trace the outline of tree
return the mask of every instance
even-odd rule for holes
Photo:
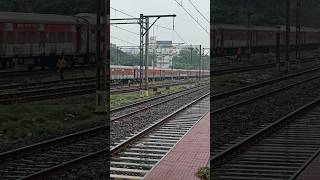
[[[200,56],[199,55],[199,50],[195,48],[192,51],[192,59],[191,56],[191,49],[189,48],[185,48],[181,50],[180,49],[179,55],[173,57],[173,68],[178,69],[199,69]],[[208,56],[202,57],[201,63],[202,62],[204,63],[204,67],[209,67],[209,57]]]
[[[111,47],[110,50],[110,59],[111,65],[115,65],[132,66],[136,66],[140,65],[140,61],[139,56],[126,53],[121,50],[114,47]]]

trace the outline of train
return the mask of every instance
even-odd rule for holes
[[[248,26],[228,24],[218,24],[214,25],[211,25],[211,47],[213,51],[213,56],[217,56],[234,55],[237,49],[240,48],[242,52],[248,52],[252,53],[257,52],[265,52],[274,51],[276,47],[277,38],[277,34],[280,33],[280,48],[284,47],[286,42],[286,26],[281,25],[268,27],[269,26]],[[300,40],[300,46],[301,50],[311,49],[315,49],[319,48],[320,42],[320,29],[313,28],[307,27],[301,27]],[[296,39],[296,27],[291,26],[289,35],[290,39],[290,49],[293,50],[295,49]]]
[[[175,69],[169,69],[153,67],[149,67],[148,69],[148,73],[149,81],[155,79],[153,80],[159,81],[157,80],[172,79],[180,79],[195,78],[199,76],[204,77],[209,77],[210,75],[210,71],[208,70],[200,70],[202,71],[197,70]],[[140,81],[140,66],[116,66],[112,65],[110,66],[111,74],[111,83],[116,84],[127,84],[129,81],[134,82],[138,82]],[[144,76],[144,70],[141,70],[141,75]]]
[[[83,13],[72,16],[51,14],[24,13],[16,12],[0,12],[0,69],[14,68],[15,64],[25,64],[30,67],[39,66],[43,67],[50,66],[55,66],[59,56],[64,55],[69,64],[95,64],[95,50],[96,46],[95,39],[95,33],[96,15]],[[109,31],[109,27],[107,27],[107,35]]]

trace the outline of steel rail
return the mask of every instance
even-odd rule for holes
[[[192,105],[210,95],[207,92],[206,94],[182,107],[158,121],[154,124],[143,130],[132,137],[121,143],[111,149],[108,147],[99,151],[75,159],[47,169],[41,171],[27,176],[20,179],[23,180],[27,180],[29,179],[36,180],[45,178],[58,172],[75,166],[83,163],[92,161],[92,159],[94,159],[106,154],[114,154],[118,152],[130,144],[131,144],[140,138],[145,134],[155,128],[162,124],[166,121],[171,117],[172,117],[176,114],[186,109]]]

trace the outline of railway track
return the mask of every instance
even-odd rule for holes
[[[80,162],[87,161],[96,156],[104,154],[110,150],[107,144],[107,140],[109,132],[108,130],[109,126],[103,125],[98,127],[72,134],[49,140],[28,146],[6,152],[0,154],[0,177],[7,179],[34,179],[47,177],[48,174],[54,173],[69,167],[79,164]],[[175,96],[170,100],[174,100],[181,96]],[[193,89],[193,92],[198,92],[199,89]],[[189,92],[182,92],[182,94],[191,93]],[[121,117],[116,120],[119,121]],[[148,108],[143,109],[147,110]]]
[[[266,64],[255,65],[249,66],[245,66],[232,68],[217,70],[211,70],[210,75],[213,76],[218,76],[233,73],[249,72],[250,71],[260,70],[272,68],[276,67],[276,63],[268,63]],[[307,58],[301,59],[301,63],[307,63],[315,61],[320,58],[318,57],[309,57]]]
[[[317,74],[319,70],[320,72],[320,67],[316,67],[311,69],[296,73],[283,76],[271,79],[261,82],[253,84],[235,89],[231,90],[225,92],[217,93],[211,96],[212,102],[216,102],[217,101],[225,98],[229,98],[232,96],[239,95],[242,93],[248,92],[259,88],[265,87],[284,81],[288,80],[305,76],[310,76],[308,75],[314,72],[317,78]]]
[[[320,153],[320,121],[318,121],[320,113],[320,98],[319,98],[303,106],[264,128],[246,138],[229,148],[214,156],[211,160],[214,169],[213,176],[214,179],[247,179],[245,180],[253,179],[257,180],[261,179],[265,180],[270,179],[274,180],[278,179],[285,180],[293,180],[300,174],[311,161],[314,158]]]
[[[85,156],[89,154],[94,153],[108,146],[106,139],[108,138],[107,131],[107,126],[103,126],[97,127],[84,131],[53,139],[28,146],[3,153],[0,154],[0,176],[4,179],[10,180],[15,179],[27,178],[31,174],[43,171],[43,170],[52,168],[62,163],[64,163],[82,156]]]
[[[234,90],[218,94],[212,96],[213,108],[215,109],[211,112],[213,117],[219,117],[220,121],[212,121],[218,127],[221,120],[225,117],[225,119],[231,114],[238,111],[235,109],[239,109],[239,113],[247,113],[248,110],[244,108],[250,105],[258,102],[264,99],[272,97],[304,84],[315,80],[320,79],[320,76],[318,72],[320,69],[316,68],[309,71],[305,71],[303,72],[274,79],[248,86]],[[211,150],[213,154],[218,154],[237,143],[240,140],[255,132],[259,130],[265,126],[264,124],[248,129],[245,134],[240,134],[241,131],[233,132],[234,130],[232,132],[237,134],[237,138],[233,140],[225,142],[219,142],[214,149]],[[288,82],[282,82],[282,84],[274,84],[286,80],[292,80]],[[240,119],[236,121],[242,122],[243,118],[242,120],[239,114],[238,116]],[[224,138],[230,138],[227,134]],[[228,133],[226,132],[221,132],[217,129],[220,133]],[[261,88],[258,90],[253,90],[257,88]],[[214,138],[216,142],[219,139]],[[275,87],[271,87],[273,83]],[[226,120],[222,123],[227,123]]]
[[[96,77],[80,77],[82,78],[77,78],[67,79],[63,81],[59,80],[52,81],[38,82],[24,84],[20,84],[0,85],[0,90],[5,91],[12,90],[23,91],[36,89],[51,88],[54,86],[60,86],[69,85],[82,84],[95,83]]]
[[[12,93],[0,94],[0,104],[8,104],[21,103],[37,101],[43,100],[54,99],[65,97],[68,97],[82,95],[91,94],[96,92],[96,87],[95,83],[91,83],[87,84],[75,85],[68,86],[58,87],[46,89],[34,90],[20,92]],[[132,92],[139,91],[139,88],[135,87],[131,87],[133,88],[115,89],[111,89],[111,94],[120,94]],[[155,88],[167,87],[171,86],[189,84],[190,82],[191,81],[186,81],[188,82],[162,84],[153,86],[150,88],[157,87]]]
[[[163,103],[168,102],[174,98],[178,98],[192,93],[200,87],[208,85],[205,82],[194,87],[189,88],[184,90],[168,94],[159,96],[138,102],[118,107],[111,109],[111,115],[110,113],[111,121],[114,121],[121,118],[127,117],[133,114],[143,110],[163,104]]]
[[[51,73],[51,72],[56,73],[56,69],[38,69],[34,70],[25,70],[7,71],[0,71],[0,79],[5,78],[10,78],[18,76],[23,76],[36,75],[40,75],[44,74]],[[80,70],[83,69],[85,70],[90,68],[93,69],[95,69],[91,66],[77,66],[73,67],[68,67],[66,68],[67,70],[78,69]]]
[[[110,151],[111,155],[110,170],[110,175],[111,179],[142,179],[146,173],[166,155],[179,141],[209,110],[210,103],[209,100],[209,94],[207,94],[202,97],[188,104],[150,126],[146,129],[114,147]]]

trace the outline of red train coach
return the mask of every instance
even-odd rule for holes
[[[185,78],[196,77],[200,74],[198,70],[175,69],[171,69],[157,68],[149,67],[148,71],[148,75],[150,79],[154,79],[159,80],[175,78],[176,79],[181,79]],[[111,68],[111,81],[114,83],[126,83],[129,81],[127,80],[135,81],[139,81],[140,75],[140,67],[138,66],[117,66],[113,65],[109,68]],[[202,70],[201,75],[201,76],[205,77],[209,77],[210,72],[207,70]],[[142,72],[144,73],[144,69]]]
[[[59,56],[64,54],[66,58],[71,64],[78,63],[94,63],[95,45],[95,15],[91,14],[80,14],[73,16],[49,14],[21,13],[13,12],[0,12],[0,59],[2,68],[6,68],[8,64],[13,64],[14,60],[24,60],[22,61],[17,61],[26,63],[26,60],[30,60],[32,65],[50,66],[54,66]],[[109,26],[106,30],[109,31]]]
[[[265,26],[245,26],[239,25],[221,24],[211,25],[211,44],[214,51],[215,56],[228,55],[234,55],[237,48],[241,48],[242,52],[246,52],[249,45],[253,52],[267,52],[271,49],[275,48],[276,44],[276,37],[277,33],[280,33],[280,45],[285,45],[286,35],[286,26],[263,27]],[[302,27],[301,33],[301,37],[302,49],[318,48],[320,44],[320,30],[306,27]],[[290,41],[293,47],[296,41],[296,36],[295,27],[291,27]]]
[[[41,61],[39,58],[56,56],[61,54],[72,55],[76,52],[77,43],[77,33],[76,26],[78,23],[76,19],[70,16],[41,14],[27,13],[5,12],[0,12],[0,36],[2,37],[0,41],[1,45],[1,61],[3,66],[6,66],[6,63],[12,61],[14,58],[19,59],[24,59],[31,58]]]

